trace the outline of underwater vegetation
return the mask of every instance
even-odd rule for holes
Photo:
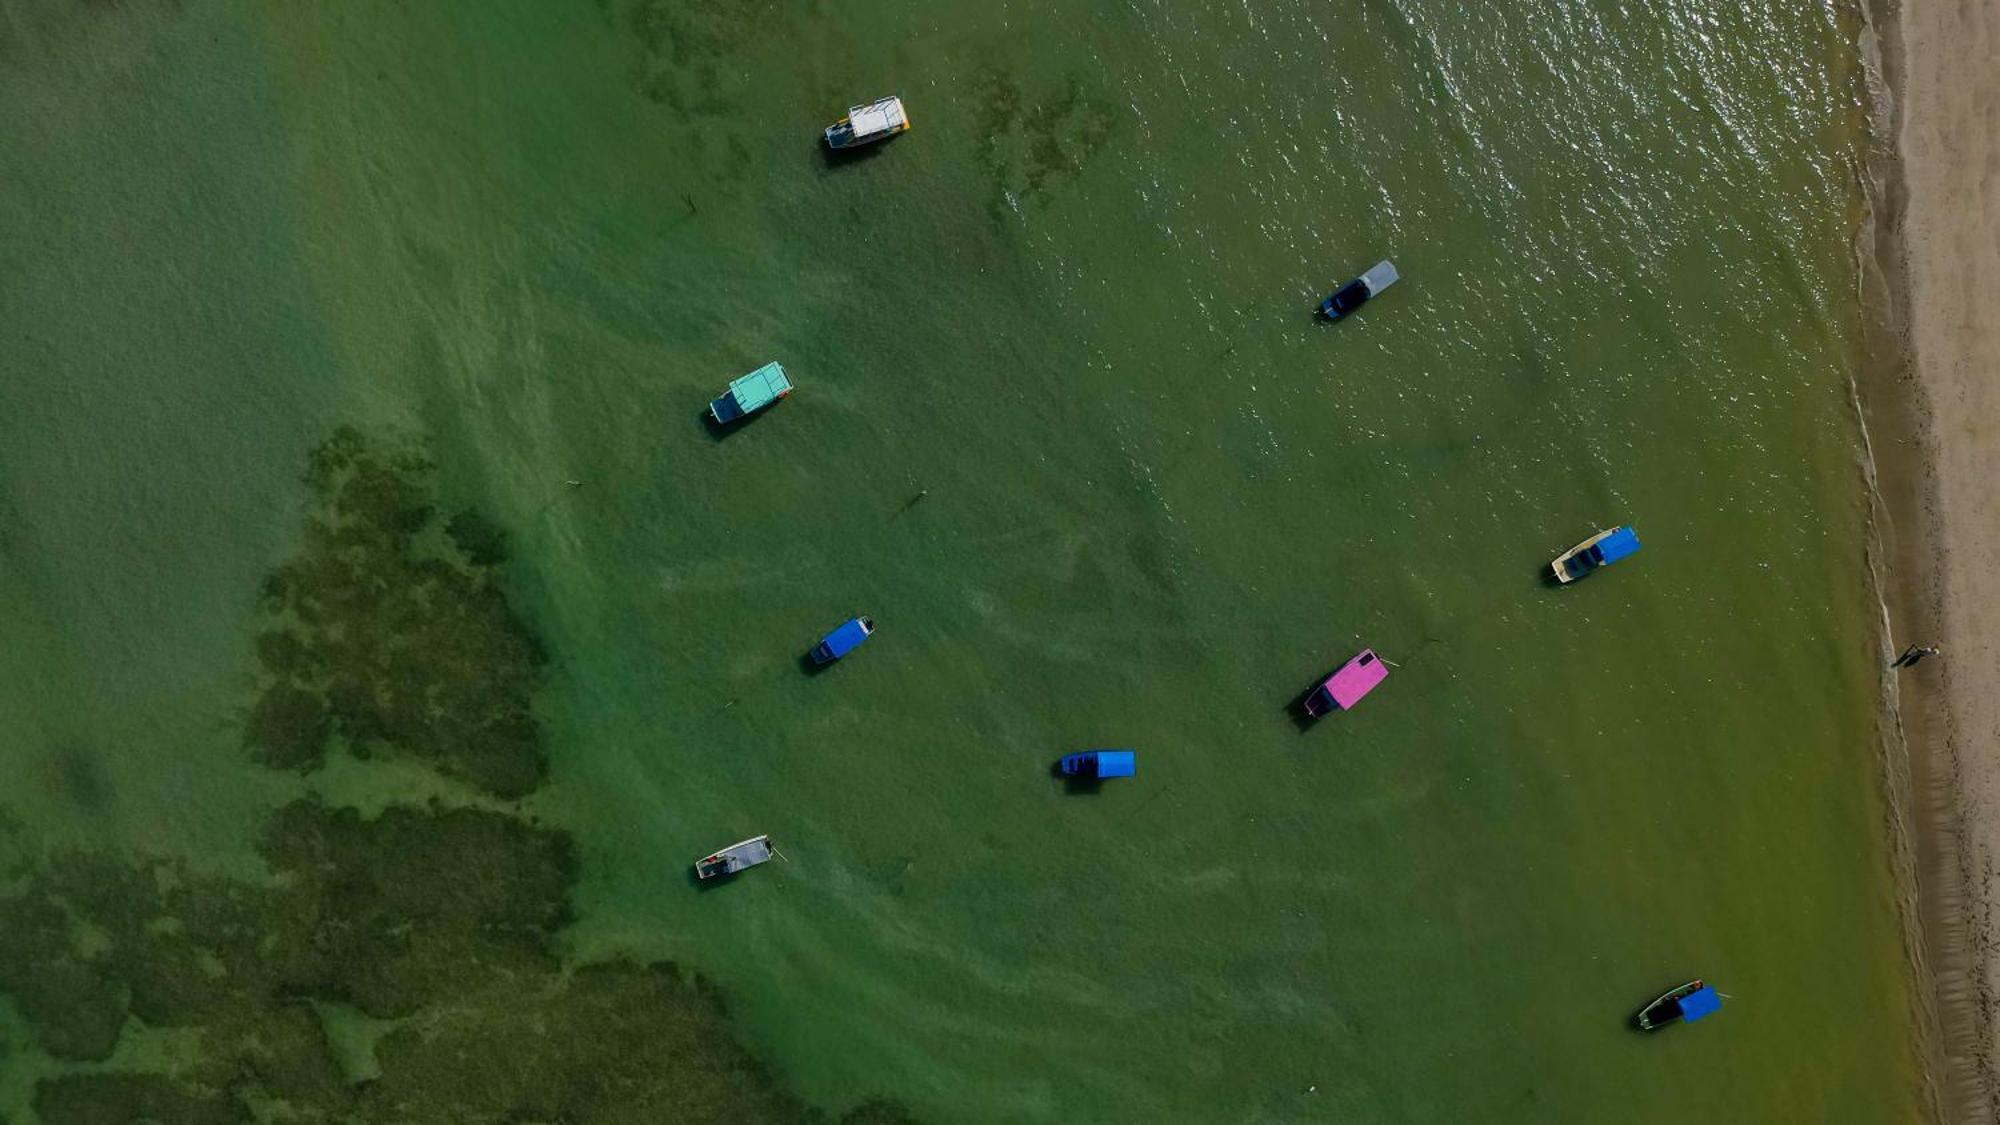
[[[41,1082],[36,1091],[34,1106],[44,1125],[100,1125],[111,1122],[157,1122],[167,1125],[230,1125],[255,1120],[246,1109],[218,1096],[205,1095],[182,1088],[169,1081],[150,1075],[103,1073],[79,1073]]]
[[[521,797],[540,783],[546,766],[531,702],[546,660],[539,644],[509,608],[495,581],[506,554],[504,536],[474,513],[464,511],[440,526],[426,483],[429,463],[416,454],[382,449],[345,427],[313,452],[305,479],[318,508],[306,521],[303,550],[266,577],[260,604],[268,622],[256,650],[270,681],[245,723],[245,739],[266,765],[304,770],[316,768],[336,740],[360,755],[393,749],[500,797]]]
[[[679,3],[674,0],[638,0],[622,18],[635,44],[632,81],[634,91],[649,102],[671,111],[660,124],[674,133],[674,144],[700,172],[698,181],[712,189],[726,190],[744,182],[752,163],[750,150],[734,129],[724,127],[745,84],[744,76],[755,72],[748,51],[772,39],[775,27],[814,16],[805,5],[782,9],[752,0],[715,0],[702,4]]]
[[[806,1104],[737,1040],[723,996],[708,982],[666,961],[565,964],[561,933],[572,920],[577,851],[568,833],[485,807],[394,806],[371,818],[305,793],[270,811],[255,845],[269,876],[255,881],[200,872],[179,859],[86,852],[34,855],[0,871],[0,987],[32,1029],[33,1044],[0,1042],[0,1052],[35,1047],[59,1062],[94,1065],[38,1081],[33,1109],[44,1124],[245,1122],[829,1122],[887,1125],[913,1120],[898,1104],[867,1100],[837,1118]],[[305,547],[267,580],[258,651],[270,680],[245,725],[253,758],[276,769],[309,770],[336,743],[412,758],[492,792],[519,795],[539,785],[545,751],[530,709],[544,655],[500,592],[505,536],[470,512],[438,526],[429,496],[429,464],[342,429],[312,455]],[[0,822],[0,843],[19,843],[20,828]],[[165,1037],[169,1050],[123,1050]]]
[[[985,100],[981,110],[979,147],[1003,199],[1023,201],[1045,197],[1060,185],[1075,179],[1093,156],[1110,140],[1119,119],[1111,101],[1087,94],[1078,75],[1066,75],[1059,89],[1033,94],[1025,91],[1011,73],[991,64],[978,76]]]

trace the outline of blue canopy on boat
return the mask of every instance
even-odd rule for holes
[[[1128,750],[1102,750],[1096,752],[1097,762],[1097,777],[1102,778],[1133,776],[1136,772],[1136,752]]]
[[[1684,1020],[1691,1023],[1719,1010],[1721,1006],[1721,995],[1712,987],[1704,987],[1681,999],[1679,1005]]]
[[[870,634],[861,617],[856,617],[843,624],[825,637],[822,644],[833,658],[841,657],[860,645]]]
[[[1598,549],[1602,556],[1603,563],[1608,564],[1618,561],[1636,552],[1642,546],[1635,532],[1630,526],[1618,528],[1609,536],[1599,542]]]

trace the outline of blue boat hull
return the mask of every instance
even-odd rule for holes
[[[1363,287],[1351,285],[1327,297],[1320,305],[1320,314],[1329,320],[1337,320],[1352,312],[1357,310],[1374,296]]]

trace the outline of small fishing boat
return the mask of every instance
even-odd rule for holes
[[[1698,979],[1686,983],[1662,995],[1640,1010],[1634,1018],[1635,1025],[1642,1031],[1655,1031],[1674,1022],[1694,1022],[1719,1010],[1722,998],[1716,990]]]
[[[1636,552],[1642,546],[1635,532],[1630,526],[1621,526],[1599,532],[1556,558],[1552,564],[1553,575],[1558,583],[1566,584],[1590,573],[1601,566],[1606,566],[1625,558]]]
[[[1336,709],[1348,710],[1387,677],[1387,665],[1370,649],[1365,649],[1313,689],[1306,698],[1304,708],[1310,717],[1317,719]]]
[[[759,835],[731,845],[697,861],[694,865],[697,877],[704,880],[733,874],[766,862],[776,854],[768,835]]]
[[[812,650],[811,657],[815,664],[823,666],[841,658],[863,643],[873,633],[875,625],[871,617],[857,616],[847,621],[825,636],[819,644]]]
[[[824,131],[825,140],[830,149],[837,151],[869,144],[907,131],[912,124],[899,96],[889,96],[868,104],[851,107],[847,116]]]
[[[1385,260],[1371,267],[1361,275],[1338,289],[1321,304],[1320,311],[1328,320],[1336,320],[1352,312],[1399,280],[1399,275],[1391,262]]]
[[[1136,752],[1129,750],[1092,750],[1065,755],[1060,761],[1061,772],[1066,776],[1089,779],[1135,776],[1136,772]]]
[[[793,387],[780,364],[774,361],[730,382],[727,392],[711,402],[710,413],[717,424],[728,424],[764,408],[789,395]]]

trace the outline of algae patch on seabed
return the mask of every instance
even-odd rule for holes
[[[158,1076],[108,1073],[82,1073],[45,1081],[38,1086],[33,1106],[44,1125],[99,1125],[110,1122],[156,1122],[174,1125],[227,1125],[254,1120],[246,1111],[223,1098],[188,1090]]]
[[[29,1024],[39,1050],[60,1063],[111,1064],[40,1080],[34,1110],[46,1125],[124,1121],[169,1122],[818,1122],[829,1117],[805,1104],[738,1042],[722,997],[711,985],[667,962],[564,965],[560,933],[571,922],[577,852],[568,834],[485,808],[391,807],[373,818],[305,796],[271,811],[256,846],[272,877],[260,883],[208,875],[175,860],[78,852],[23,860],[0,875],[0,986]],[[307,479],[315,495],[304,551],[270,577],[264,607],[278,623],[257,641],[272,681],[249,719],[254,756],[276,768],[308,768],[341,740],[411,757],[496,792],[523,793],[540,780],[544,749],[530,710],[543,656],[500,592],[505,536],[470,513],[436,527],[422,457],[391,453],[346,429],[315,452]],[[335,1045],[326,1012],[356,1010],[381,1028],[365,1074]],[[121,1048],[169,1034],[195,1046],[147,1069],[125,1060],[160,1056]],[[870,1100],[839,1120],[884,1125],[910,1118],[895,1104]]]
[[[352,429],[342,429],[313,453],[305,480],[319,508],[306,522],[304,550],[267,577],[260,602],[272,625],[258,638],[257,653],[271,681],[246,721],[245,738],[266,765],[309,770],[320,764],[334,735],[359,754],[395,749],[500,797],[518,797],[537,787],[546,769],[531,700],[546,661],[540,647],[511,611],[496,584],[497,567],[505,560],[505,536],[470,511],[440,526],[425,481],[430,466],[420,456],[377,448]]]
[[[1119,116],[1110,100],[1088,95],[1078,74],[1065,75],[1059,89],[1030,97],[1011,73],[990,64],[978,77],[984,101],[979,117],[979,150],[1004,199],[1022,202],[1045,196],[1057,185],[1076,178],[1094,155],[1109,141]]]

